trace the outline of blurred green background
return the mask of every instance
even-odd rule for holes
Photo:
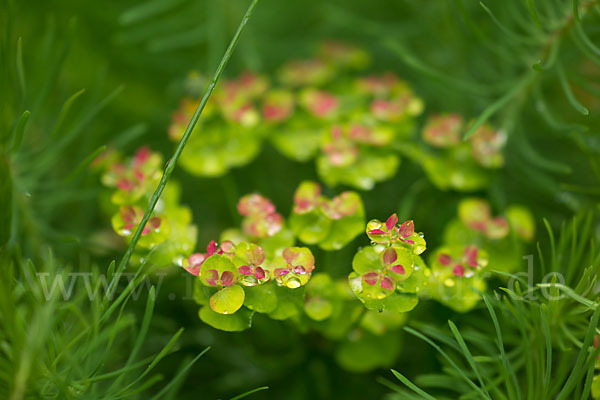
[[[269,76],[286,60],[310,56],[320,40],[331,39],[353,42],[373,54],[373,72],[393,71],[408,81],[426,104],[425,114],[452,110],[472,119],[531,74],[533,82],[501,106],[490,121],[509,132],[505,168],[494,175],[490,189],[477,194],[488,197],[495,207],[518,202],[529,206],[539,223],[544,216],[556,227],[578,210],[595,208],[598,200],[600,68],[586,57],[558,26],[564,20],[556,14],[557,27],[534,37],[526,1],[488,1],[496,16],[531,42],[516,40],[498,25],[476,1],[261,0],[224,75],[233,76],[247,68]],[[66,176],[76,163],[102,144],[112,144],[129,154],[144,143],[168,157],[174,149],[166,134],[172,113],[178,106],[190,70],[211,76],[249,3],[241,0],[153,0],[142,2],[106,0],[96,2],[71,0],[25,1],[3,0],[0,12],[2,79],[0,99],[0,127],[5,134],[12,130],[16,116],[26,108],[32,112],[25,144],[33,150],[32,165],[47,144],[43,133],[54,123],[66,98],[84,87],[86,91],[74,105],[65,127],[75,138],[65,145],[56,161],[43,166],[45,176],[55,179]],[[162,284],[144,353],[156,352],[180,326],[185,328],[179,351],[166,358],[157,368],[168,381],[183,360],[212,345],[212,349],[195,365],[181,386],[178,398],[225,398],[265,384],[271,388],[252,398],[287,399],[380,398],[390,391],[378,382],[378,377],[392,377],[387,369],[360,374],[343,371],[332,356],[336,345],[316,334],[299,332],[295,326],[256,314],[252,330],[240,333],[221,333],[201,323],[194,301],[180,298],[190,281],[184,273],[173,269]],[[318,179],[313,164],[289,161],[266,143],[255,161],[218,179],[197,178],[177,169],[173,178],[183,185],[183,202],[191,207],[199,230],[199,249],[225,229],[240,222],[231,208],[239,196],[256,190],[272,199],[284,216],[290,212],[293,192],[301,180]],[[109,223],[100,211],[96,200],[100,189],[97,176],[90,174],[77,181],[77,191],[47,199],[39,179],[21,181],[22,193],[31,193],[29,222],[25,220],[23,253],[34,259],[42,257],[39,243],[51,244],[58,258],[83,271],[93,260],[103,266],[123,252],[99,252],[90,237]],[[404,160],[396,177],[363,194],[368,218],[383,218],[397,211],[402,219],[416,219],[431,249],[440,244],[443,225],[454,216],[460,193],[441,192],[425,179],[420,167]],[[410,377],[440,368],[432,349],[415,337],[404,335],[397,339],[402,349],[394,366]],[[559,50],[561,64],[573,86],[574,95],[590,110],[586,117],[569,105],[556,70],[536,72],[531,66],[549,56],[548,40],[564,33],[565,43]],[[437,325],[451,317],[458,322],[462,317],[436,303],[422,301],[409,318]],[[336,277],[346,276],[355,247],[368,244],[364,236],[330,258],[329,272]],[[13,62],[20,36],[27,85],[23,96]],[[570,9],[570,2],[548,1],[553,6],[539,5],[541,14]],[[587,29],[590,37],[600,37],[597,12]],[[144,301],[130,303],[138,315],[143,314]],[[480,317],[476,311],[468,317],[474,322]],[[167,296],[177,292],[175,301]]]

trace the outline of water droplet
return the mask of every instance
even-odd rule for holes
[[[300,280],[294,277],[287,279],[286,283],[285,283],[288,288],[292,288],[293,289],[297,288],[301,286],[301,284]]]
[[[449,287],[453,287],[455,284],[455,283],[454,279],[449,278],[444,281],[445,286]]]

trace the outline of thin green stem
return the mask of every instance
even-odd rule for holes
[[[188,125],[173,155],[167,163],[160,181],[150,200],[143,217],[124,255],[117,268],[117,275],[124,270],[130,259],[141,236],[142,231],[149,219],[169,179],[173,172],[177,162],[192,133],[194,128],[204,109],[233,52],[237,45],[242,33],[259,0],[253,0],[246,12],[238,28],[218,66],[210,83],[207,88],[203,97]],[[110,288],[118,282],[115,280],[111,282]]]

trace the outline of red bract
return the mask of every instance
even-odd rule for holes
[[[236,283],[236,278],[234,273],[230,271],[223,271],[219,277],[219,273],[216,269],[206,270],[204,277],[205,281],[211,286],[231,286]]]
[[[334,125],[331,130],[331,141],[327,143],[323,146],[323,151],[328,157],[330,163],[335,166],[347,166],[353,164],[357,159],[359,152],[357,145],[351,140],[345,136],[340,126]]]
[[[460,143],[460,135],[463,125],[463,121],[461,116],[457,114],[444,114],[431,116],[422,131],[423,140],[430,144],[437,147],[447,147],[456,145]]]
[[[367,226],[367,234],[371,239],[377,243],[387,243],[401,241],[410,244],[414,244],[414,241],[406,238],[413,236],[414,232],[414,222],[410,220],[403,223],[399,226],[397,226],[398,220],[397,214],[394,213],[386,220],[385,225],[376,220],[371,221]]]
[[[259,237],[269,237],[274,235],[282,229],[283,225],[283,217],[275,211],[275,206],[266,198],[258,194],[252,194],[242,197],[239,201],[237,207],[240,214],[246,217],[242,222],[243,231],[250,236]]]
[[[294,195],[294,212],[300,214],[308,213],[318,207],[320,203],[321,191],[321,187],[317,183],[311,182],[303,182],[296,191]]]
[[[469,277],[473,276],[473,271],[483,267],[478,260],[479,252],[477,246],[472,244],[465,247],[462,257],[459,259],[454,259],[451,255],[444,253],[438,254],[437,258],[439,263],[444,267],[452,268],[452,273],[458,277]],[[465,265],[469,267],[469,269],[465,268]]]
[[[358,209],[360,204],[355,193],[353,192],[344,192],[330,200],[325,200],[321,203],[321,207],[325,215],[332,219],[337,220],[347,216],[353,215]]]
[[[285,120],[291,115],[294,109],[294,98],[291,92],[278,90],[280,91],[273,91],[268,94],[265,99],[262,106],[262,114],[265,120],[272,122],[277,122]]]
[[[191,255],[188,259],[184,260],[183,265],[184,269],[193,275],[198,276],[201,270],[202,265],[207,258],[215,254],[219,254],[224,255],[231,258],[235,255],[235,248],[234,244],[230,241],[225,241],[219,245],[212,239],[207,246],[207,253],[195,253]]]
[[[398,256],[396,250],[393,248],[387,248],[382,255],[383,266],[394,273],[403,275],[406,271],[403,265],[396,263]]]
[[[357,87],[359,91],[378,97],[387,96],[395,86],[398,82],[398,78],[392,73],[388,72],[380,76],[374,75],[369,76],[362,78],[357,81]]]
[[[250,286],[260,283],[260,280],[266,279],[267,273],[263,267],[261,266],[265,259],[265,255],[263,250],[261,247],[252,245],[245,253],[246,259],[248,263],[247,265],[243,265],[238,268],[238,272],[242,275],[241,279],[242,279],[241,283]],[[246,280],[244,276],[250,276],[254,277],[259,281],[251,280]]]
[[[367,284],[371,286],[376,286],[378,283],[381,288],[391,291],[395,289],[395,281],[391,278],[379,272],[375,271],[370,271],[372,272],[367,272],[362,276],[362,280]]]
[[[274,272],[274,276],[278,283],[289,288],[297,288],[306,284],[310,278],[310,276],[315,267],[314,264],[314,257],[308,248],[290,247],[283,251],[282,256],[286,266],[275,268]]]
[[[143,218],[144,213],[142,209],[138,207],[130,206],[124,206],[119,209],[119,213],[121,218],[124,223],[122,229],[130,233],[133,233],[135,227],[140,223]],[[149,234],[154,230],[155,231],[159,229],[161,224],[161,218],[157,217],[152,217],[148,220],[148,224],[143,228],[142,232],[142,236],[145,236]]]
[[[323,90],[307,89],[301,93],[300,100],[303,106],[314,116],[320,118],[327,118],[333,116],[337,111],[339,107],[339,100],[333,95],[328,92]]]
[[[240,199],[237,205],[238,212],[243,216],[267,215],[275,212],[275,207],[270,200],[258,194],[252,194],[244,196]]]
[[[491,214],[491,210],[489,205],[486,201],[478,199],[465,199],[459,207],[459,217],[463,223],[473,230],[477,230],[490,239],[501,239],[508,235],[510,227],[507,220],[502,216],[493,217]]]

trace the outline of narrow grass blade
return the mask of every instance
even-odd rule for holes
[[[26,94],[26,84],[24,68],[23,60],[22,41],[22,37],[19,37],[17,42],[16,57],[16,67],[17,77],[22,98],[24,98]]]
[[[198,355],[176,374],[176,376],[159,392],[154,396],[153,396],[151,400],[157,400],[163,398],[164,395],[183,378],[189,369],[210,349],[208,347]]]
[[[557,63],[557,70],[560,83],[563,90],[568,101],[574,109],[582,114],[587,116],[589,114],[589,110],[580,103],[577,99],[573,93],[571,88],[567,80],[566,75],[562,66],[560,63]]]
[[[231,400],[238,400],[246,397],[254,393],[265,390],[269,389],[269,387],[267,386],[263,386],[249,391],[242,394],[236,396],[230,399]]]
[[[425,399],[430,400],[435,400],[435,398],[430,395],[417,386],[413,383],[407,378],[397,371],[393,369],[391,371],[398,380],[399,380],[406,386]]]
[[[487,396],[487,397],[491,398],[486,386],[481,375],[481,373],[467,345],[455,324],[450,320],[448,321],[449,326],[456,340],[460,347],[465,358],[468,362],[476,376],[480,384],[480,386]]]
[[[487,308],[493,323],[497,338],[497,344],[500,354],[505,376],[509,375],[510,379],[505,379],[505,384],[510,398],[521,399],[518,383],[516,378],[516,374],[507,357],[505,350],[502,333],[496,313],[487,294],[482,294],[482,297]]]
[[[62,107],[57,120],[54,126],[53,130],[50,135],[51,139],[56,137],[72,105],[85,91],[85,89],[81,89],[69,97],[65,102]]]
[[[521,91],[532,79],[532,74],[527,74],[522,80],[517,83],[508,91],[485,109],[465,133],[462,140],[467,140],[475,133],[478,128],[486,122],[489,118],[495,114],[521,92]]]
[[[425,341],[431,346],[450,363],[450,364],[462,379],[472,388],[484,399],[491,399],[487,394],[483,392],[481,388],[476,385],[472,380],[468,378],[464,372],[448,355],[443,349],[430,339],[424,335],[417,331],[409,327],[405,327],[404,330],[413,335]]]
[[[17,153],[21,147],[23,141],[26,125],[30,116],[30,111],[24,111],[19,120],[15,129],[13,136],[11,148],[11,153]]]
[[[243,31],[249,20],[259,0],[253,0],[246,12],[219,65],[205,93],[189,123],[173,155],[167,163],[164,172],[158,185],[152,196],[141,221],[136,230],[126,251],[117,268],[117,273],[122,272],[127,265],[141,236],[142,231],[146,225],[168,181],[174,170],[178,160],[192,133],[214,89],[235,49]]]
[[[584,339],[583,345],[579,352],[577,359],[565,384],[557,397],[557,400],[567,400],[575,386],[580,380],[582,374],[586,371],[583,367],[586,357],[588,357],[589,350],[592,343],[596,328],[598,326],[598,322],[600,318],[600,307],[597,307],[593,314]]]

